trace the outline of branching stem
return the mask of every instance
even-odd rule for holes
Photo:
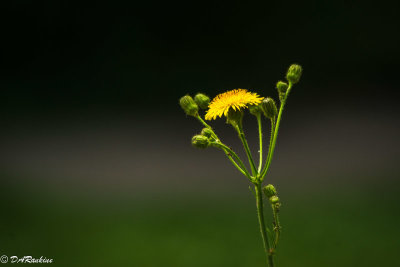
[[[273,155],[275,147],[279,129],[280,122],[282,117],[282,115],[286,101],[287,98],[290,92],[292,85],[293,84],[289,82],[289,86],[286,92],[286,93],[285,97],[281,100],[281,103],[278,115],[276,121],[273,133],[274,134],[270,137],[272,138],[270,144],[269,152],[267,158],[266,163],[262,171],[260,176],[262,181],[264,180],[265,176],[267,173],[272,160]]]
[[[252,181],[251,175],[250,175],[245,166],[241,160],[234,151],[224,144],[218,141],[218,142],[213,143],[213,145],[220,148],[224,150],[228,157],[228,158],[232,159],[232,163],[248,178]],[[238,163],[238,164],[231,158],[233,157]],[[239,166],[240,164],[240,168]]]

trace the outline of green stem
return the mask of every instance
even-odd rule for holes
[[[205,127],[206,127],[210,129],[212,132],[212,136],[214,137],[216,141],[213,145],[219,146],[225,153],[229,159],[238,170],[252,181],[252,180],[251,176],[247,170],[247,169],[241,160],[237,155],[236,153],[232,151],[229,147],[225,145],[220,141],[218,137],[214,132],[211,126],[206,123],[201,117],[198,113],[196,117]],[[239,162],[239,166],[232,157],[232,156]]]
[[[234,151],[224,144],[218,141],[213,143],[214,146],[219,147],[226,153],[228,157],[231,161],[238,169],[240,171],[247,177],[252,181],[251,175],[250,175],[245,166],[241,160]],[[239,165],[232,159],[234,158],[239,164]],[[240,168],[239,166],[240,164]]]
[[[280,122],[282,117],[282,115],[286,101],[287,98],[291,89],[292,85],[290,82],[285,96],[281,101],[279,112],[277,117],[272,141],[270,146],[269,153],[266,164],[265,165],[260,176],[261,177],[261,181],[263,181],[265,176],[268,171],[269,167],[271,163],[275,147],[279,129]]]
[[[262,172],[261,171],[262,166],[263,148],[263,142],[262,127],[261,114],[259,114],[258,113],[257,118],[259,133],[259,162],[258,173]]]
[[[237,129],[240,140],[241,140],[248,158],[253,176],[256,176],[257,173],[253,158],[251,152],[244,134],[243,129],[241,125],[238,125]]]
[[[275,126],[275,118],[274,118],[270,120],[271,122],[271,130],[269,144],[268,148],[268,152],[267,156],[266,163],[267,164],[268,161],[271,156],[272,140],[273,141]],[[263,181],[263,177],[262,175],[266,167],[267,166],[265,165],[262,171],[261,172],[260,178],[261,176]]]
[[[196,115],[198,116],[195,116],[204,126],[210,129],[212,129],[210,125],[209,125],[203,120],[199,114]]]
[[[274,244],[274,248],[276,248],[279,241],[279,240],[281,229],[279,218],[279,211],[272,205],[273,214],[274,220],[274,227],[275,237]]]
[[[264,218],[263,205],[262,193],[261,184],[256,184],[255,187],[256,195],[257,211],[260,228],[260,230],[263,242],[268,264],[269,267],[274,267],[273,256],[273,254],[269,242],[266,230],[265,222]]]
[[[210,128],[208,129],[212,130],[212,134],[215,139],[219,141],[219,139],[215,133],[214,132],[211,126],[206,123],[201,117],[198,113],[195,117],[207,128]]]

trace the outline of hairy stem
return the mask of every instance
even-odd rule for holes
[[[258,114],[257,117],[258,126],[259,134],[259,160],[258,173],[262,172],[261,171],[262,166],[263,148],[263,140],[262,129],[262,125],[261,114]]]
[[[274,267],[273,256],[273,252],[271,249],[268,238],[266,230],[264,215],[263,208],[263,204],[262,193],[261,184],[256,184],[255,187],[256,196],[257,210],[258,217],[260,229],[261,234],[264,246],[264,250],[266,254],[268,266],[270,267]]]
[[[279,241],[279,240],[281,229],[279,218],[279,212],[277,208],[276,208],[272,205],[273,214],[274,222],[274,229],[275,235],[274,244],[274,248],[276,248]]]
[[[263,169],[260,174],[261,180],[262,182],[263,180],[263,174],[264,172],[270,157],[271,157],[271,153],[272,143],[274,137],[275,125],[275,118],[274,118],[270,120],[271,122],[271,130],[269,144],[268,148],[268,152],[266,162]]]
[[[246,139],[244,133],[243,129],[241,125],[240,124],[237,128],[238,133],[240,140],[241,140],[248,158],[251,169],[253,176],[256,176],[257,172],[253,158],[249,147]]]
[[[234,151],[224,144],[220,142],[214,142],[213,145],[222,149],[227,154],[228,158],[230,158],[233,164],[247,177],[252,181],[252,180],[251,176],[247,170],[247,169],[241,160],[238,156]],[[234,161],[236,160],[238,163],[238,164]]]
[[[236,153],[232,151],[229,147],[223,144],[213,130],[211,126],[206,123],[201,117],[198,113],[196,117],[204,126],[212,131],[212,136],[214,137],[216,141],[214,145],[221,148],[232,163],[241,173],[247,177],[252,181],[251,175],[250,175],[245,166],[241,160],[237,155]]]
[[[211,130],[212,130],[212,135],[215,139],[219,141],[219,139],[215,133],[214,132],[211,126],[206,123],[201,117],[198,113],[196,117],[206,128],[207,128]]]
[[[270,145],[269,153],[267,157],[267,161],[261,173],[260,178],[261,176],[261,181],[263,181],[265,176],[268,171],[269,167],[271,163],[275,147],[279,129],[279,127],[287,97],[288,97],[292,85],[290,82],[285,96],[281,101],[281,103],[278,115],[276,121],[273,134],[272,141]]]

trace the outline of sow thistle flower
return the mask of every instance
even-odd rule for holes
[[[205,116],[205,120],[214,120],[218,117],[227,116],[230,109],[233,109],[234,111],[243,109],[248,108],[249,105],[256,105],[260,103],[264,98],[255,93],[249,92],[244,89],[236,89],[218,95],[213,99],[209,105],[209,108]]]
[[[281,231],[281,227],[279,217],[281,202],[276,190],[272,184],[263,187],[263,183],[270,166],[274,151],[283,110],[293,85],[299,82],[302,72],[302,67],[296,64],[292,64],[287,71],[286,78],[287,82],[279,81],[276,86],[280,102],[279,109],[272,97],[263,97],[254,92],[250,92],[245,89],[236,89],[219,94],[210,103],[210,98],[202,93],[198,93],[194,98],[188,95],[185,96],[180,99],[180,104],[185,113],[199,120],[204,127],[199,134],[192,137],[192,145],[199,148],[215,147],[221,149],[232,163],[249,181],[254,187],[259,224],[265,252],[267,256],[267,263],[269,267],[274,267],[274,258]],[[243,162],[235,152],[227,145],[221,141],[211,126],[207,124],[205,120],[209,121],[226,116],[228,123],[232,125],[237,132],[238,136],[242,143],[248,159],[251,171],[249,171]],[[259,137],[259,155],[258,168],[256,165],[246,139],[242,123],[243,117],[246,109],[257,118]],[[263,163],[263,144],[262,115],[271,122],[271,132],[267,156]],[[263,209],[265,200],[271,205],[273,222],[268,226],[265,221]],[[200,109],[206,109],[207,109],[204,119],[200,114]]]

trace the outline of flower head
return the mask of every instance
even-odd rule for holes
[[[222,115],[227,116],[229,109],[237,110],[244,109],[251,105],[255,105],[260,104],[264,97],[260,97],[258,94],[250,92],[244,89],[236,89],[218,95],[213,99],[209,105],[209,109],[206,114],[205,117],[206,120],[212,120],[217,118],[215,117],[222,117]]]

